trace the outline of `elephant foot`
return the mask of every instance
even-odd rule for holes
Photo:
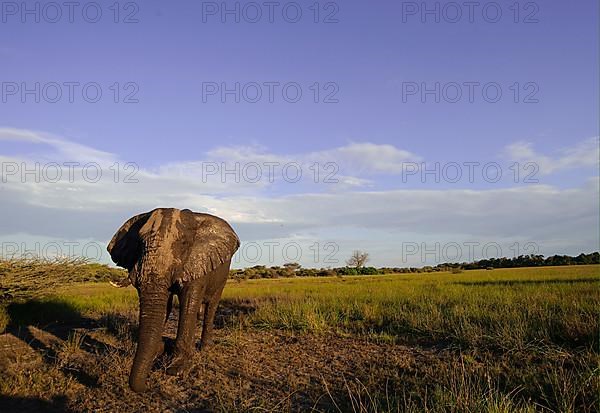
[[[168,375],[176,376],[181,375],[187,372],[190,368],[190,356],[180,355],[181,356],[176,356],[170,364],[166,371]]]
[[[209,338],[210,339],[207,339],[201,340],[199,348],[201,349],[199,350],[205,350],[209,348],[213,345],[213,340]]]
[[[212,346],[213,344],[213,338],[212,329],[208,330],[210,331],[204,331],[201,338],[200,343],[200,350],[204,350]]]
[[[138,393],[142,393],[146,391],[147,390],[147,386],[145,382],[145,380],[138,379],[134,379],[130,377],[129,382],[130,387],[134,392]]]

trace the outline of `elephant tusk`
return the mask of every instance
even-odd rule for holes
[[[123,279],[125,280],[121,280],[118,282],[109,281],[110,285],[111,285],[114,287],[121,288],[126,287],[131,284],[131,281],[128,279]]]

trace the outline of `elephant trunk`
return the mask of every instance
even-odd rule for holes
[[[142,291],[140,294],[140,304],[139,325],[138,344],[130,375],[129,382],[130,388],[136,392],[142,392],[146,390],[146,380],[154,360],[160,350],[162,342],[162,335],[167,305],[167,294]]]

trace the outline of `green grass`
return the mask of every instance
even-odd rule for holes
[[[450,342],[464,346],[506,349],[522,349],[533,343],[567,347],[598,346],[598,328],[597,317],[600,300],[597,277],[600,266],[557,267],[485,270],[468,271],[460,274],[445,273],[410,275],[362,276],[355,277],[263,280],[252,280],[237,284],[229,283],[222,298],[233,303],[249,302],[256,307],[256,311],[242,320],[246,325],[258,328],[276,328],[318,333],[333,332],[404,341],[410,338],[435,342]]]
[[[256,310],[231,323],[247,328],[292,330],[305,333],[350,335],[378,341],[440,347],[454,350],[448,362],[439,366],[436,375],[440,381],[427,392],[427,383],[417,383],[416,404],[420,412],[426,404],[435,411],[594,411],[598,404],[598,312],[600,308],[599,265],[464,271],[460,274],[442,273],[359,277],[261,280],[229,284],[224,292],[225,304],[253,306]],[[411,410],[411,398],[401,401],[398,411]],[[388,396],[380,393],[374,398],[378,404]]]
[[[250,330],[286,330],[293,334],[339,335],[385,344],[405,344],[418,349],[431,349],[437,355],[431,366],[417,366],[418,373],[409,371],[396,378],[410,393],[390,394],[380,383],[387,383],[388,377],[372,376],[366,386],[348,383],[344,410],[359,411],[551,411],[555,412],[598,411],[598,351],[600,295],[599,283],[600,265],[463,271],[458,274],[440,273],[331,277],[266,279],[227,282],[220,308],[228,315],[226,321],[227,335],[233,338]],[[70,276],[70,283],[30,298],[21,297],[11,302],[0,315],[0,325],[41,324],[87,317],[120,323],[119,314],[128,314],[129,320],[135,319],[138,303],[137,294],[133,287],[118,289],[103,282],[79,282],[80,278]],[[133,337],[127,322],[125,332],[117,337]]]
[[[137,294],[133,288],[121,289],[116,288],[106,283],[85,283],[61,288],[55,293],[36,298],[15,301],[5,306],[4,311],[0,311],[0,319],[4,316],[6,325],[41,325],[56,322],[69,322],[76,321],[82,317],[97,318],[107,314],[116,313],[128,313],[136,311],[138,307]]]
[[[252,280],[228,283],[223,294],[224,305],[244,305],[255,310],[233,322],[250,328],[267,329],[282,329],[313,333],[331,333],[358,335],[388,341],[444,342],[469,347],[510,350],[528,348],[532,343],[570,348],[598,346],[598,310],[600,306],[600,292],[598,281],[599,265],[485,270],[467,271],[461,274],[439,273],[407,275],[391,275]],[[61,318],[61,308],[86,315],[135,311],[137,307],[137,294],[133,288],[117,289],[105,283],[76,283],[34,300],[39,304],[57,303],[55,310],[46,312],[44,321]],[[22,323],[31,321],[24,312],[17,315]]]

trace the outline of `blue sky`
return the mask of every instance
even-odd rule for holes
[[[234,9],[237,2],[119,3],[118,24],[110,2],[99,2],[103,15],[96,24],[84,20],[81,2],[70,23],[67,8],[57,23],[49,22],[56,13],[40,3],[40,17],[4,7],[0,22],[0,82],[0,155],[4,164],[26,165],[72,162],[99,162],[104,178],[96,182],[36,179],[4,167],[0,194],[4,198],[0,233],[5,246],[74,242],[104,244],[128,216],[159,206],[175,206],[214,213],[230,220],[244,242],[258,244],[263,252],[261,259],[240,258],[239,264],[280,264],[291,258],[278,251],[272,259],[265,258],[269,243],[300,246],[304,266],[336,266],[334,262],[306,258],[330,244],[340,266],[354,248],[370,251],[372,265],[421,265],[445,260],[443,254],[400,256],[410,243],[425,251],[435,244],[496,243],[503,246],[503,255],[514,255],[510,245],[536,245],[540,254],[573,253],[598,250],[598,2],[589,0],[572,4],[561,2],[517,2],[518,17],[512,2],[482,2],[474,10],[472,23],[463,5],[461,18],[453,24],[454,10],[439,2],[440,16],[408,13],[412,7],[434,9],[437,2],[320,2],[317,24],[311,2],[279,2],[271,22],[264,4],[260,21],[251,24],[243,11],[237,24],[233,15],[205,14],[212,6]],[[232,174],[221,179],[223,165],[244,167],[257,162],[265,173],[264,162],[299,165],[304,177],[293,183],[277,169],[273,181],[236,182]],[[406,173],[416,167],[434,168],[436,162],[451,169],[456,161],[464,176],[458,181]],[[71,103],[68,98],[68,82],[98,84],[103,96],[95,103],[88,103],[77,86]],[[136,183],[124,183],[109,176],[114,162],[134,164]],[[219,93],[202,96],[209,84],[247,90],[236,104],[233,94],[223,103]],[[299,102],[289,103],[281,93],[281,85],[294,83],[303,92]],[[504,174],[497,182],[481,177],[480,166],[495,162]],[[412,86],[434,88],[439,83],[440,103],[433,95],[405,94]],[[474,180],[465,179],[465,162],[479,162]],[[286,21],[297,6],[303,13],[297,24]],[[267,82],[277,82],[273,103],[268,100]],[[495,93],[482,94],[483,84],[503,93],[493,104]],[[34,94],[21,95],[24,89],[34,89],[39,82],[40,102]],[[250,101],[258,84],[263,95],[255,104]],[[464,83],[476,84],[472,103]],[[55,85],[59,85],[62,97],[52,104]],[[462,97],[454,104],[455,86],[459,84]],[[514,163],[519,161],[520,175],[514,180]],[[318,183],[313,181],[316,162],[320,171]],[[130,12],[137,23],[122,22]],[[323,102],[332,91],[337,102]],[[136,103],[123,102],[132,91]],[[237,7],[253,13],[245,1]],[[503,13],[494,24],[497,5]],[[328,14],[338,23],[324,23]],[[216,165],[219,173],[205,176]],[[334,182],[321,182],[330,173]],[[120,93],[115,104],[115,84]]]

